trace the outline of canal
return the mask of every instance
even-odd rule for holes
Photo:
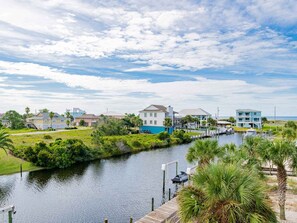
[[[104,218],[108,218],[110,223],[120,223],[129,222],[130,215],[135,220],[140,218],[149,212],[151,208],[151,198],[155,197],[155,207],[161,206],[162,200],[162,175],[161,164],[175,160],[179,160],[179,170],[185,171],[187,167],[193,166],[185,161],[185,156],[191,144],[175,146],[169,148],[143,152],[111,159],[95,161],[74,166],[66,169],[37,171],[29,173],[23,173],[22,177],[18,174],[0,177],[0,207],[11,204],[15,205],[17,213],[14,216],[14,223],[72,223],[76,222],[83,223],[103,222]],[[240,134],[224,135],[219,137],[219,142],[221,145],[232,142],[238,145],[242,143],[242,138]],[[166,193],[169,188],[175,189],[170,180],[175,174],[175,166],[168,167],[168,173],[166,179]],[[3,216],[2,217],[0,213],[0,223]]]

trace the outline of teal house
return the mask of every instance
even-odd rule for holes
[[[237,109],[236,112],[236,125],[237,127],[254,128],[260,129],[262,128],[262,124],[261,111],[249,109]]]

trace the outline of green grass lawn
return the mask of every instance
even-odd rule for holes
[[[86,145],[91,146],[91,134],[93,130],[94,129],[88,128],[84,128],[82,129],[78,129],[61,132],[57,131],[58,132],[53,132],[40,134],[36,134],[16,135],[11,135],[10,137],[12,140],[15,147],[22,146],[28,146],[33,145],[38,142],[41,141],[48,143],[55,141],[55,139],[59,138],[66,139],[74,138],[77,139],[81,139]],[[44,139],[44,135],[49,135],[53,138],[51,139]]]
[[[23,133],[36,132],[39,130],[28,128],[20,129],[16,130],[12,130],[8,128],[5,128],[7,129],[3,129],[9,134],[14,134]]]
[[[8,154],[8,155],[3,151],[5,150],[0,150],[0,175],[4,175],[9,174],[16,173],[20,171],[20,164],[22,164],[23,171],[31,171],[41,169],[41,168],[36,166],[31,163],[20,159]]]

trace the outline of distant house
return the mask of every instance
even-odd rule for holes
[[[107,111],[107,112],[100,114],[110,118],[121,119],[125,117],[125,115],[112,111]]]
[[[84,119],[85,125],[86,126],[95,126],[100,117],[101,116],[97,116],[93,114],[82,114],[84,115],[75,118],[74,121],[75,125],[78,126],[82,119],[83,121]]]
[[[164,125],[165,118],[168,117],[172,119],[172,123],[174,123],[174,116],[173,107],[169,106],[166,108],[165,106],[161,105],[150,105],[150,106],[140,111],[139,114],[140,117],[143,121],[143,126],[139,127],[141,132],[146,132],[156,134],[161,132],[166,131],[166,129]],[[174,126],[173,126],[168,129],[169,133],[172,133],[174,129]]]
[[[4,115],[4,113],[2,114],[0,114],[0,121],[2,125],[6,127],[10,127],[10,122],[8,120],[2,119]]]
[[[69,112],[72,117],[73,115],[73,118],[76,118],[81,116],[87,113],[85,112],[87,111],[82,110],[79,108],[73,108],[72,111],[69,109],[66,110],[66,112]]]
[[[239,109],[237,110],[236,111],[236,125],[237,127],[256,128],[262,128],[262,124],[261,111],[249,109]]]
[[[28,126],[34,126],[37,128],[35,129],[44,130],[51,128],[56,129],[63,129],[67,127],[67,126],[66,122],[67,118],[63,116],[58,114],[59,113],[54,113],[54,116],[51,121],[50,117],[48,112],[44,113],[41,112],[34,116],[26,119],[27,125]]]
[[[201,121],[200,122],[201,125],[202,121],[207,121],[207,119],[211,117],[211,114],[204,110],[200,108],[196,108],[198,109],[185,109],[181,110],[178,114],[177,125],[181,127],[181,118],[188,116],[188,115],[194,117],[192,118],[197,118]],[[187,127],[192,128],[198,128],[197,123],[188,123],[189,126]]]

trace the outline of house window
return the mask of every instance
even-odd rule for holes
[[[147,117],[147,113],[144,113],[144,117]]]
[[[144,124],[146,125],[147,124],[147,120],[144,120]],[[145,114],[146,114],[146,113],[145,112]]]
[[[151,119],[150,122],[151,125],[153,123]]]
[[[155,119],[154,121],[154,125],[157,125],[157,121]]]
[[[150,113],[150,117],[154,116],[152,115],[154,114]]]
[[[257,115],[256,111],[254,114],[255,115]]]
[[[245,113],[246,116],[249,116],[249,113]]]
[[[240,116],[243,114],[241,113],[237,114]]]
[[[154,117],[157,117],[157,113],[154,113]]]

